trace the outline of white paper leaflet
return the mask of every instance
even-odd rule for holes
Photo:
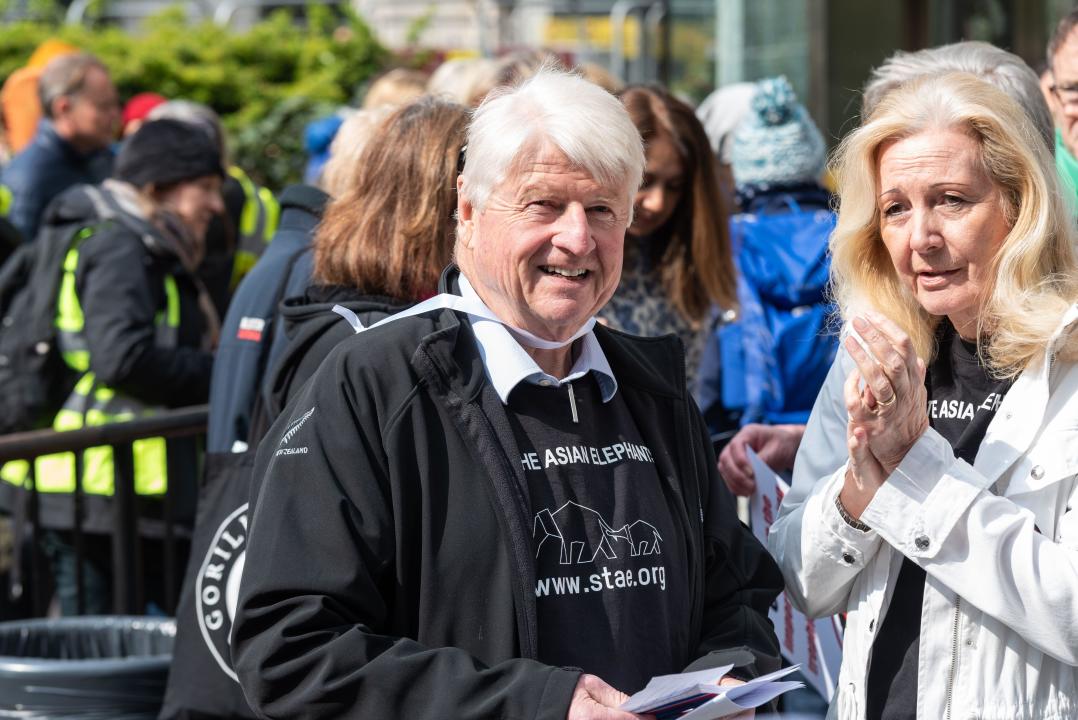
[[[783,693],[804,686],[801,682],[779,680],[798,669],[795,665],[738,685],[721,686],[717,683],[733,668],[728,665],[694,672],[654,677],[644,689],[630,697],[619,709],[629,712],[651,714],[659,720],[715,720],[742,712],[770,702]]]

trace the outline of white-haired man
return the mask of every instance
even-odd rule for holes
[[[570,75],[545,70],[518,88],[493,93],[478,110],[469,131],[467,161],[458,183],[457,265],[443,276],[442,293],[409,314],[368,330],[335,350],[263,443],[256,472],[265,478],[253,514],[232,642],[236,671],[254,710],[268,717],[629,719],[617,706],[653,675],[737,662],[744,677],[777,659],[777,641],[765,613],[783,584],[771,559],[737,521],[732,498],[719,481],[703,423],[685,389],[682,350],[674,339],[638,339],[595,326],[594,317],[619,282],[623,240],[644,162],[639,135],[620,104],[606,92]]]

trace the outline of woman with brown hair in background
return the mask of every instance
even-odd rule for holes
[[[441,271],[450,261],[454,238],[457,178],[468,117],[464,106],[427,96],[388,115],[360,156],[354,182],[329,204],[314,238],[314,278],[305,295],[283,301],[280,317],[289,345],[268,377],[265,394],[269,422],[275,419],[292,394],[310,376],[333,346],[353,334],[353,328],[332,309],[337,304],[354,313],[365,327],[435,293]]]
[[[705,131],[690,107],[658,87],[631,86],[618,94],[644,140],[647,164],[642,185],[635,196],[633,221],[627,232],[621,284],[602,313],[610,326],[634,334],[651,336],[675,333],[685,345],[688,388],[693,389],[701,351],[709,332],[713,305],[730,310],[736,305],[736,271],[731,255],[728,227],[728,200],[720,188],[715,161]]]

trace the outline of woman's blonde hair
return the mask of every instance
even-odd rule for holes
[[[1000,193],[1000,204],[1010,227],[986,277],[993,278],[979,299],[978,344],[990,367],[998,376],[1013,377],[1042,355],[1065,310],[1078,298],[1078,270],[1074,255],[1075,233],[1072,208],[1062,198],[1053,159],[1027,113],[1000,90],[966,72],[918,78],[885,96],[865,123],[843,141],[833,161],[840,205],[837,225],[831,239],[833,286],[844,321],[870,307],[892,318],[910,336],[918,354],[927,361],[935,355],[935,331],[940,319],[925,311],[898,277],[881,237],[877,181],[879,156],[883,144],[925,132],[959,129],[978,141],[984,166]]]
[[[394,68],[381,75],[371,83],[364,97],[362,109],[371,109],[388,106],[394,108],[407,104],[414,101],[426,93],[428,78],[427,74],[418,70],[403,68]]]
[[[386,105],[371,109],[363,109],[353,112],[341,125],[331,143],[329,157],[322,169],[318,182],[321,189],[334,198],[344,194],[356,183],[356,175],[363,170],[359,160],[370,139],[376,136],[382,123],[394,110]]]

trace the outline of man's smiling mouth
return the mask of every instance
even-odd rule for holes
[[[562,268],[546,265],[542,266],[539,268],[549,275],[554,275],[569,278],[584,278],[590,271],[582,268],[574,269]]]

